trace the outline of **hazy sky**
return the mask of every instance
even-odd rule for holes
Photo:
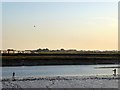
[[[117,3],[111,2],[65,2],[30,2],[22,2],[24,3],[16,2],[5,2],[7,3],[3,3],[2,7],[3,23],[3,49],[11,48],[18,49],[34,49],[41,48],[58,49],[62,48],[66,49],[91,50],[110,50],[117,49],[118,47],[118,7]]]

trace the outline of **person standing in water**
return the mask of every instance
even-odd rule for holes
[[[116,69],[113,70],[113,75],[116,76]]]
[[[13,82],[15,79],[15,72],[13,72],[12,77]]]

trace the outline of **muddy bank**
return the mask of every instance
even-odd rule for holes
[[[2,66],[30,66],[45,65],[88,65],[103,64],[118,64],[120,60],[118,58],[119,55],[117,54],[4,54],[0,57],[2,57]]]
[[[26,78],[16,79],[16,81],[13,81],[9,79],[7,80],[4,79],[2,82],[3,89],[4,88],[22,88],[20,89],[29,88],[118,88],[118,82],[119,78],[116,76],[117,77],[112,76],[109,76],[105,75],[107,76],[61,76],[45,77],[37,77],[39,78],[32,77]]]

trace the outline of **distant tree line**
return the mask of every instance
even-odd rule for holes
[[[51,50],[47,48],[42,48],[44,49],[38,48],[40,49],[32,50],[18,50],[10,49],[4,50],[0,50],[0,53],[9,53],[7,54],[14,53],[45,53],[43,52],[48,53],[46,52],[51,53],[120,53],[120,51],[115,50],[109,51],[105,50],[107,51],[93,50],[94,51],[88,50],[80,50],[72,49],[66,50],[62,48],[63,49]]]

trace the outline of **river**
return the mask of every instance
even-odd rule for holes
[[[112,70],[116,68],[97,68],[100,67],[114,67],[119,65],[54,65],[52,66],[25,66],[9,67],[2,67],[2,78],[7,78],[5,77],[9,78],[12,77],[12,72],[15,72],[15,76],[18,77],[32,77],[47,76],[80,76],[85,75],[83,76],[94,75],[112,75],[113,73],[113,71]]]

